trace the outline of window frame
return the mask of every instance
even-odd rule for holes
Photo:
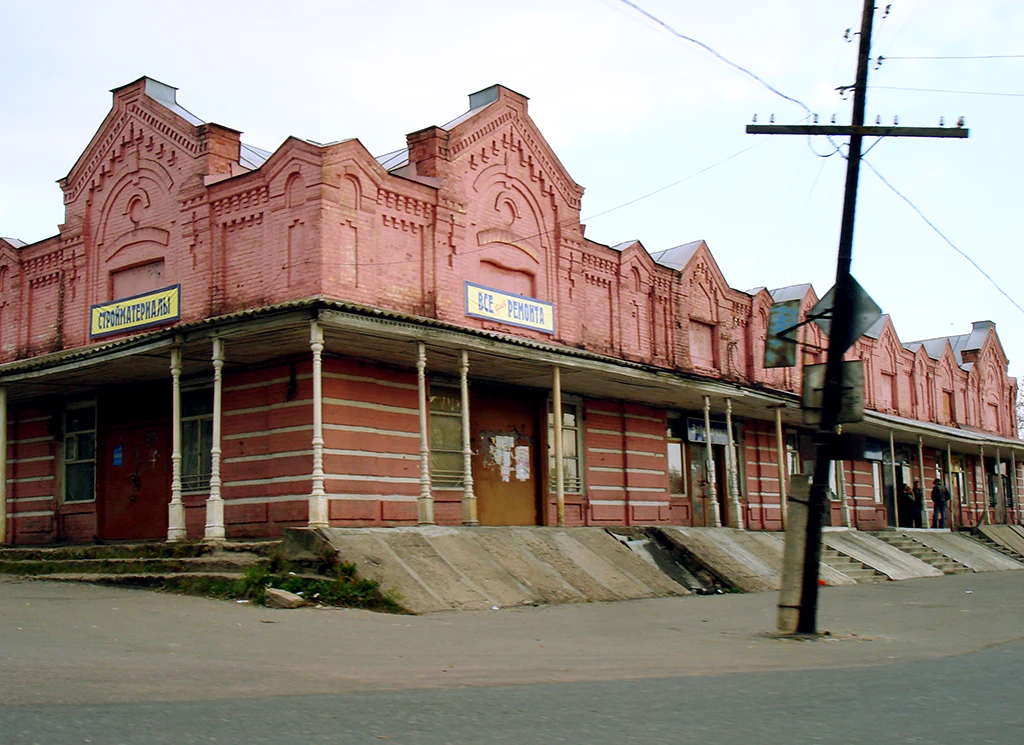
[[[563,415],[566,407],[574,407],[575,426],[566,425],[563,417],[563,462],[571,460],[576,461],[576,484],[571,484],[572,479],[565,475],[563,482],[564,493],[583,496],[586,492],[584,447],[583,406],[583,397],[563,394],[562,399]],[[547,424],[548,476],[549,490],[552,494],[556,489],[556,475],[554,459],[554,437],[553,398],[549,395],[546,408]],[[575,456],[566,456],[564,445],[566,441],[568,432],[575,432]]]
[[[668,490],[671,497],[686,497],[688,493],[688,482],[686,448],[686,419],[681,413],[670,413],[666,419],[666,473],[668,477]],[[677,492],[672,490],[671,460],[670,448],[677,445],[679,449],[679,458],[681,491]],[[673,422],[681,429],[673,433]]]
[[[464,490],[465,484],[464,455],[462,441],[462,405],[461,388],[458,383],[445,380],[431,381],[428,390],[428,411],[431,488],[439,490]],[[442,420],[457,422],[458,439],[460,444],[458,449],[442,448],[435,447],[434,425]],[[458,455],[459,468],[450,471],[436,468],[434,461],[435,454]],[[434,408],[434,401],[442,392],[457,404],[457,411],[443,411]],[[449,475],[457,473],[457,477]]]
[[[61,464],[60,473],[61,477],[60,500],[62,504],[80,504],[95,503],[97,499],[97,465],[99,460],[97,456],[99,440],[98,435],[98,417],[97,402],[92,399],[83,401],[70,402],[65,405],[62,417]],[[87,463],[92,465],[92,472],[91,496],[89,498],[75,499],[69,498],[68,488],[69,486],[68,467]],[[92,408],[92,429],[79,429],[72,432],[68,431],[68,413],[90,408]],[[78,458],[80,436],[92,434],[92,459],[87,459]],[[68,442],[72,436],[75,440],[75,458],[68,458]]]
[[[183,412],[180,417],[181,435],[181,467],[180,474],[182,494],[198,494],[209,493],[212,474],[212,434],[213,412],[213,389],[211,385],[203,384],[183,388],[181,392],[181,411],[184,412],[184,399],[186,395],[201,392],[210,392],[210,409],[208,413],[197,414],[186,416]],[[199,442],[196,449],[199,459],[199,473],[195,474],[187,473],[188,465],[185,458],[186,446],[186,424],[196,424],[196,430]],[[210,421],[210,439],[204,451],[203,446],[202,421]],[[210,473],[202,473],[204,453],[208,456],[211,463]]]

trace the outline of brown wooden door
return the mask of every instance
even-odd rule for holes
[[[474,385],[471,403],[471,421],[473,437],[473,464],[474,490],[478,499],[478,518],[481,525],[539,525],[539,452],[538,422],[542,394],[516,389],[493,386]]]
[[[100,512],[102,524],[101,537],[109,540],[166,538],[168,523],[168,506],[170,499],[170,466],[169,427],[166,422],[147,426],[112,430],[104,433],[99,488]]]

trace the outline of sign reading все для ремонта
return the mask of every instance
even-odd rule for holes
[[[467,316],[485,319],[551,334],[555,334],[553,305],[552,303],[479,285],[465,281],[465,312]]]
[[[180,316],[180,285],[176,285],[90,307],[90,338],[92,339],[132,330],[138,330],[178,320]]]

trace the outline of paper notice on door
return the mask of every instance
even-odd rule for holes
[[[511,454],[510,449],[501,449],[501,471],[502,481],[509,482],[512,468],[511,467]],[[507,438],[510,440],[513,438]]]
[[[527,481],[530,477],[530,461],[529,446],[520,445],[514,448],[514,454],[516,477],[518,481]]]
[[[496,448],[500,451],[509,451],[513,448],[515,440],[514,436],[502,435],[497,435],[494,439]]]

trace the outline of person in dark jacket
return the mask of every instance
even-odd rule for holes
[[[920,482],[915,480],[913,484],[912,497],[913,513],[913,527],[918,528],[923,527],[922,515],[923,513],[923,491]]]
[[[939,479],[935,479],[931,495],[933,505],[932,528],[945,528],[947,503],[948,504],[950,497],[949,492]]]

